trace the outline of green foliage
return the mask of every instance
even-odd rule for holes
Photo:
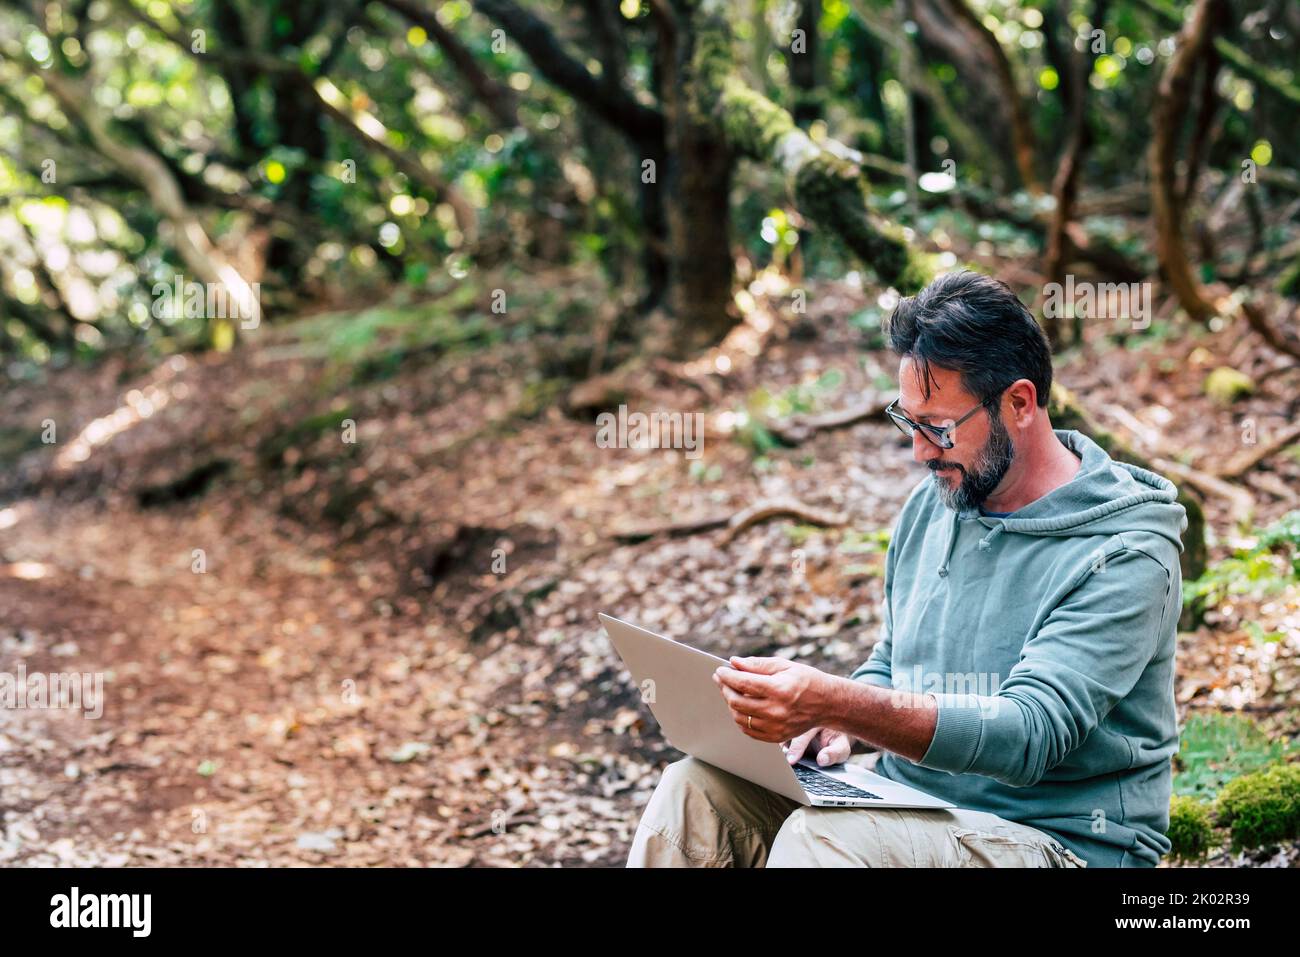
[[[152,150],[173,170],[186,200],[219,248],[239,249],[251,221],[276,224],[262,280],[272,322],[309,301],[338,301],[338,293],[424,289],[449,257],[469,252],[494,261],[520,256],[573,263],[597,259],[613,280],[628,285],[647,237],[634,170],[645,149],[612,147],[619,134],[560,83],[546,82],[518,38],[502,44],[467,0],[436,4],[436,15],[482,72],[507,90],[519,123],[501,117],[463,81],[467,71],[437,39],[385,4],[346,5],[267,0],[254,4],[132,2],[61,5],[47,18],[21,4],[0,11],[0,34],[12,39],[0,81],[0,201],[62,193],[78,215],[75,238],[63,222],[41,230],[40,246],[75,248],[59,284],[100,290],[94,334],[43,341],[18,317],[5,324],[4,349],[36,363],[97,352],[106,343],[166,337],[169,348],[189,348],[213,338],[205,321],[150,319],[150,284],[191,270],[150,197],[99,161],[76,197],[64,188],[89,141],[74,112],[51,109],[41,70],[94,79],[95,102],[115,139]],[[690,112],[725,139],[728,150],[760,161],[741,170],[734,220],[756,263],[798,261],[806,277],[841,274],[849,252],[903,292],[915,291],[937,264],[894,225],[863,214],[863,199],[967,259],[1041,254],[1042,231],[1024,227],[1042,212],[1011,178],[1002,122],[989,122],[989,87],[965,59],[937,55],[922,23],[900,24],[892,0],[824,0],[812,41],[820,72],[813,99],[821,115],[805,130],[814,145],[831,138],[900,163],[911,79],[925,80],[915,113],[918,171],[952,159],[964,197],[985,193],[1010,205],[1018,225],[952,208],[905,211],[906,193],[895,176],[861,172],[834,148],[809,155],[787,109],[811,96],[793,85],[786,42],[797,7],[763,3],[737,17],[727,3],[681,3],[679,30],[694,74],[679,78],[661,57],[647,0],[624,0],[610,22],[628,94],[668,115],[662,92],[678,87]],[[1296,130],[1278,104],[1294,100],[1290,34],[1280,43],[1272,13],[1239,37],[1219,92],[1227,107],[1205,173],[1236,175],[1238,157],[1277,168],[1296,155]],[[1068,78],[1051,51],[1084,26],[1080,10],[1049,16],[1045,4],[996,1],[975,11],[1037,94],[1027,103],[1045,179],[1066,129]],[[1090,114],[1147,119],[1180,12],[1176,3],[1110,7],[1103,50],[1091,51]],[[1150,142],[1150,122],[1135,121],[1098,130],[1088,156],[1087,186],[1102,192],[1138,184],[1132,160]],[[1128,210],[1102,209],[1077,222],[1143,268],[1153,268],[1148,229]],[[593,24],[555,0],[538,0],[535,11],[582,64],[603,74],[599,53],[581,49]],[[452,189],[474,209],[485,248],[472,248],[446,199]],[[1290,223],[1263,222],[1260,235],[1264,249],[1285,248],[1296,236]],[[1202,263],[1207,280],[1243,254],[1234,245]],[[12,267],[1,277],[30,306],[32,282]],[[915,45],[919,78],[902,75],[898,30],[900,40]],[[400,361],[400,346],[366,361],[381,378]],[[1294,291],[1300,266],[1278,262],[1278,289]],[[48,158],[61,164],[57,189],[37,172]],[[197,57],[186,41],[192,28],[203,30],[208,48]],[[301,81],[332,91],[324,112]],[[785,212],[792,186],[802,220]],[[762,240],[759,223],[766,217],[773,240]]]
[[[689,468],[689,476],[691,481],[702,484],[719,482],[723,477],[723,469],[719,463],[707,464],[698,459],[691,462]]]
[[[791,543],[796,546],[800,546],[809,540],[813,535],[824,534],[825,530],[817,526],[804,524],[784,525],[785,532]]]
[[[435,300],[404,306],[384,306],[358,311],[344,311],[322,314],[296,323],[293,333],[305,353],[327,359],[333,369],[332,381],[340,377],[357,385],[391,378],[408,358],[418,353],[441,355],[466,353],[485,348],[520,333],[553,328],[564,322],[564,312],[551,302],[545,308],[529,310],[530,321],[511,322],[482,310],[489,293],[475,282],[461,282],[442,292]]]
[[[1286,268],[1278,279],[1275,287],[1280,294],[1290,297],[1295,297],[1300,294],[1300,258]]]
[[[864,339],[863,348],[871,350],[883,349],[887,346],[885,330],[886,316],[884,310],[876,304],[872,303],[853,313],[848,318],[849,325],[863,333]]]
[[[864,575],[875,577],[884,576],[884,562],[878,557],[886,554],[891,538],[891,530],[886,528],[870,532],[860,532],[852,529],[845,533],[838,548],[840,554],[877,556],[874,561],[850,563],[841,569],[842,574],[849,577]]]
[[[797,384],[775,394],[761,387],[750,393],[743,408],[735,410],[736,422],[733,437],[754,455],[763,456],[781,446],[780,440],[766,427],[765,422],[786,419],[792,416],[811,413],[820,409],[826,397],[838,391],[844,380],[843,371],[832,367],[812,382]]]
[[[769,408],[769,413],[784,417],[791,415],[813,412],[819,407],[826,396],[837,391],[843,383],[844,377],[842,370],[831,368],[822,373],[817,379],[810,383],[803,383],[786,389]]]
[[[1114,334],[1113,340],[1134,351],[1159,351],[1164,344],[1184,334],[1185,330],[1178,325],[1166,319],[1153,319],[1145,329],[1137,330],[1125,329]],[[1179,366],[1178,361],[1164,355],[1159,361],[1161,371],[1173,373]]]
[[[751,416],[747,411],[742,409],[737,414],[736,427],[732,436],[754,456],[764,456],[781,446],[780,442],[764,425],[762,421]]]
[[[1260,535],[1259,543],[1260,547],[1272,549],[1286,549],[1292,552],[1292,575],[1300,578],[1300,509],[1288,513],[1263,531]]]
[[[1212,564],[1200,578],[1183,583],[1184,602],[1198,615],[1234,596],[1246,595],[1257,598],[1277,593],[1300,581],[1300,510],[1289,513],[1267,528],[1256,531],[1256,544],[1238,548],[1228,557]]]
[[[1264,847],[1300,837],[1300,765],[1278,763],[1262,771],[1236,778],[1223,789],[1214,805],[1217,825],[1230,829],[1232,851]]]
[[[867,554],[876,554],[883,553],[887,550],[891,540],[891,530],[886,528],[870,532],[849,531],[844,534],[839,550],[844,553]]]
[[[1171,799],[1169,826],[1167,834],[1172,846],[1168,856],[1171,860],[1197,864],[1203,861],[1214,839],[1214,831],[1210,808],[1194,798],[1176,795]]]
[[[1285,743],[1273,740],[1247,716],[1236,714],[1209,713],[1191,715],[1180,732],[1180,748],[1173,761],[1174,771],[1173,789],[1176,794],[1208,801],[1233,778],[1259,770],[1286,757],[1292,749]]]

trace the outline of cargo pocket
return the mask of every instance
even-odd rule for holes
[[[1028,867],[1037,868],[1058,866],[1049,855],[1042,842],[1027,840],[1011,833],[999,833],[949,826],[949,830],[957,851],[956,867]]]

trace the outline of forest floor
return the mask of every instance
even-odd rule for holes
[[[792,318],[781,294],[756,291],[758,323],[697,362],[660,373],[635,407],[704,412],[708,426],[703,454],[598,448],[592,416],[564,413],[557,398],[582,375],[565,350],[590,336],[585,304],[608,298],[589,275],[542,275],[508,317],[469,322],[484,311],[477,292],[448,292],[432,303],[317,316],[261,331],[235,350],[129,364],[120,357],[14,384],[0,399],[0,422],[57,425],[57,441],[8,462],[0,487],[0,671],[105,673],[103,717],[50,710],[0,710],[0,865],[619,865],[662,765],[678,756],[660,737],[594,616],[606,610],[720,654],[787,655],[845,675],[869,654],[878,625],[883,532],[923,472],[911,461],[908,441],[882,419],[819,433],[796,448],[769,447],[752,416],[770,401],[793,411],[838,409],[887,389],[897,363],[885,349],[862,347],[880,313],[872,292],[847,281],[813,286],[807,314]],[[1100,330],[1062,360],[1057,375],[1107,427],[1122,431],[1139,449],[1156,440],[1201,467],[1237,452],[1246,418],[1266,430],[1295,418],[1299,377],[1236,329],[1116,341]],[[1179,639],[1179,713],[1244,710],[1277,739],[1296,734],[1300,599],[1294,590],[1264,599],[1242,598]],[[849,516],[839,529],[768,520],[724,542],[719,530],[619,542],[616,531],[735,511],[766,498],[791,498]],[[1300,461],[1282,454],[1258,470],[1256,525],[1296,508]],[[1204,375],[1223,364],[1251,373],[1261,387],[1229,407],[1204,395]],[[1222,502],[1208,500],[1212,558],[1229,554],[1236,534]],[[1264,854],[1215,854],[1218,866],[1288,866],[1298,854],[1293,846]],[[1253,641],[1248,623],[1284,639]]]

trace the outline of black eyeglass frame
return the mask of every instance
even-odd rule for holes
[[[915,421],[896,411],[895,407],[901,400],[901,396],[892,401],[884,411],[898,429],[910,438],[913,434],[912,430],[920,430],[922,435],[938,447],[946,450],[954,448],[955,444],[950,437],[951,432],[981,409],[988,409],[993,399],[999,399],[1004,389],[982,401],[949,425],[941,427]]]

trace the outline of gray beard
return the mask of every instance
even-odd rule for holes
[[[1014,449],[1008,433],[998,417],[991,416],[991,429],[989,437],[969,470],[959,466],[954,467],[962,477],[956,488],[952,488],[936,469],[932,477],[941,501],[945,507],[958,512],[975,509],[984,502],[1002,480],[1014,458]]]

